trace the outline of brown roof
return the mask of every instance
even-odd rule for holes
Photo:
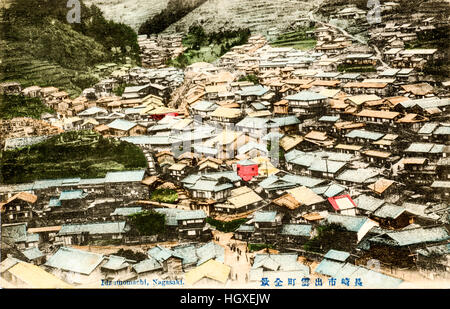
[[[153,184],[154,183],[160,179],[156,176],[150,176],[148,177],[147,177],[143,180],[140,182],[143,184],[149,186]]]
[[[428,118],[420,116],[420,115],[412,113],[407,113],[409,114],[405,114],[404,117],[401,118],[397,120],[397,122],[402,123],[415,123],[419,122],[428,121]]]
[[[29,203],[35,203],[38,197],[36,195],[26,192],[22,192],[18,193],[13,196],[6,201],[6,204],[16,199],[19,199]]]
[[[317,80],[312,83],[313,86],[327,86],[332,87],[336,86],[340,84],[340,81],[338,80]]]
[[[103,124],[100,125],[95,127],[94,130],[98,132],[106,131],[110,129],[107,125]]]
[[[288,208],[289,209],[293,210],[298,208],[301,204],[290,194],[286,194],[282,196],[274,200],[273,199],[273,203],[279,206]]]
[[[317,213],[309,213],[302,216],[302,217],[307,220],[310,221],[314,221],[324,219],[324,218],[321,214]]]
[[[289,135],[287,136],[283,136],[280,140],[280,146],[286,151],[288,151],[297,145],[304,140],[303,137],[302,137],[298,135]]]
[[[368,150],[362,153],[366,154],[364,155],[375,157],[383,158],[387,158],[392,155],[390,154],[392,153],[382,151]]]
[[[397,96],[395,97],[387,98],[385,99],[391,103],[391,104],[395,106],[396,105],[402,102],[409,100],[409,98],[402,96]]]
[[[197,165],[200,165],[208,161],[213,162],[219,165],[221,165],[223,163],[222,160],[210,157],[207,157],[199,161]]]
[[[157,158],[161,156],[166,155],[174,156],[175,155],[171,152],[166,150],[164,151],[162,151],[155,154],[155,158],[156,156]]]
[[[327,139],[327,136],[325,132],[316,131],[312,131],[305,135],[305,138],[317,140],[323,141]]]
[[[420,165],[424,164],[427,160],[426,158],[414,157],[411,157],[407,158],[403,158],[401,162],[403,164],[416,164]]]
[[[342,122],[338,122],[333,125],[338,129],[351,129],[363,127],[366,125],[363,123],[357,123],[349,121],[346,121]]]
[[[415,95],[425,95],[433,93],[433,87],[427,83],[421,83],[417,84],[405,85],[400,86],[406,91],[411,93]]]
[[[351,82],[347,83],[342,87],[347,88],[385,88],[387,85],[387,83],[366,82],[365,82]]]
[[[336,149],[340,149],[353,150],[357,151],[363,148],[363,146],[357,145],[341,144],[339,144],[335,146]]]
[[[382,178],[378,180],[375,183],[368,185],[368,188],[374,191],[375,193],[380,194],[381,194],[387,189],[395,182],[392,180]]]
[[[50,232],[59,232],[57,231],[61,230],[62,226],[48,226],[46,227],[30,228],[26,231],[31,234],[33,233]]]
[[[288,105],[288,102],[290,101],[286,100],[280,100],[280,101],[273,103],[273,105],[277,106],[279,105],[284,105],[282,106],[287,105]]]
[[[393,119],[399,115],[401,113],[388,111],[374,110],[365,109],[361,111],[355,116],[366,117],[370,117],[386,119]]]

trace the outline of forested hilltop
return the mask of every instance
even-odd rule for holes
[[[3,8],[1,12],[2,28],[1,34],[3,46],[0,52],[2,61],[0,65],[1,81],[13,80],[21,82],[23,86],[37,85],[42,86],[53,86],[61,88],[67,91],[72,95],[77,95],[82,89],[92,86],[100,77],[92,71],[94,66],[103,63],[123,63],[127,60],[139,64],[139,46],[137,42],[137,33],[127,25],[106,20],[99,8],[95,6],[88,7],[81,1],[81,10],[80,23],[68,23],[67,15],[71,8],[67,8],[67,2],[58,0],[14,0],[8,8]]]

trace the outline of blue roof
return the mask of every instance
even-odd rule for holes
[[[89,275],[97,267],[101,264],[104,259],[103,255],[94,253],[71,248],[67,247],[61,247],[54,255],[49,258],[45,264],[47,266],[55,268],[82,274]]]
[[[23,251],[22,252],[28,260],[32,260],[43,257],[44,255],[37,247],[34,247],[26,249]]]
[[[266,190],[273,190],[286,189],[291,188],[297,185],[296,183],[285,180],[275,175],[271,175],[259,183],[259,186]]]
[[[290,115],[288,116],[272,118],[269,120],[268,125],[269,128],[274,128],[279,127],[292,125],[299,124],[301,123],[299,119],[294,115]]]
[[[171,250],[161,246],[158,245],[148,250],[147,253],[149,257],[149,258],[153,258],[159,262],[160,263],[161,263],[170,258],[173,254],[173,253]]]
[[[331,260],[339,261],[341,262],[345,262],[350,255],[350,253],[342,251],[335,250],[331,249],[325,254],[324,258]]]
[[[116,216],[114,215],[123,216],[127,216],[138,213],[142,211],[142,207],[124,207],[120,208],[116,208],[112,214],[111,212],[111,216]]]
[[[282,179],[305,187],[310,188],[314,187],[326,181],[326,180],[307,176],[303,176],[288,174],[284,176],[283,175]]]
[[[337,214],[335,214],[329,213],[327,219],[328,223],[333,223],[340,224],[346,229],[349,231],[358,232],[360,229],[364,224],[369,219],[365,217],[349,216]]]
[[[242,88],[242,90],[238,93],[242,96],[249,96],[253,95],[256,96],[261,96],[265,94],[269,91],[269,89],[264,87],[261,85],[253,85],[255,86],[250,86]]]
[[[355,129],[345,135],[345,137],[354,138],[360,138],[372,140],[376,141],[383,137],[386,134],[382,133],[374,132],[365,130]]]
[[[147,259],[142,261],[134,265],[133,264],[133,268],[138,274],[147,272],[152,271],[159,270],[157,269],[162,269],[162,265],[156,260],[153,258],[149,258]]]
[[[125,221],[120,222],[102,222],[94,223],[72,224],[64,224],[58,234],[59,236],[86,233],[86,232],[92,235],[109,234],[113,234],[124,233],[128,231],[128,228]]]
[[[422,228],[411,229],[399,231],[395,231],[385,234],[388,236],[399,246],[405,246],[424,243],[433,242],[437,242],[446,240],[450,239],[450,237],[445,227]]]
[[[166,225],[173,226],[174,226],[178,225],[178,221],[181,220],[202,219],[206,218],[206,213],[202,210],[187,210],[172,208],[158,208],[154,210],[157,212],[165,215],[165,221]]]
[[[318,159],[316,158],[309,167],[308,169],[312,171],[326,172],[329,173],[335,173],[345,166],[347,162],[341,162],[329,160],[324,160]]]
[[[385,201],[368,195],[362,195],[358,196],[354,201],[356,203],[357,207],[366,211],[373,212],[386,202]]]
[[[277,213],[274,211],[258,211],[254,213],[254,222],[275,222],[275,220]]]
[[[347,169],[338,176],[335,178],[338,180],[351,182],[356,183],[364,183],[377,176],[381,173],[380,172],[374,169],[366,168],[360,168],[358,169]]]
[[[189,264],[196,263],[198,259],[196,252],[196,249],[194,245],[179,245],[181,246],[172,247],[171,249],[173,253],[173,255],[182,259],[182,264]]]
[[[332,277],[335,277],[336,275],[339,271],[344,265],[344,263],[340,262],[338,262],[326,259],[323,259],[320,264],[316,267],[315,272],[324,275]]]
[[[108,113],[106,109],[102,108],[101,108],[94,106],[95,107],[91,107],[79,113],[78,112],[78,116],[89,116],[93,115],[97,113],[103,113],[107,114]]]
[[[200,179],[192,186],[188,188],[191,190],[206,191],[217,192],[225,190],[233,187],[233,184],[229,183],[225,183],[221,184],[216,180],[210,180]]]
[[[448,125],[446,126],[441,126],[434,131],[433,134],[436,135],[450,135],[450,126]]]
[[[340,116],[338,115],[336,116],[321,116],[323,117],[319,118],[319,121],[328,122],[335,122],[339,120],[340,120]]]
[[[107,126],[114,129],[125,131],[127,131],[131,129],[137,125],[136,123],[121,119],[117,119],[115,120],[109,124]]]
[[[108,259],[108,262],[101,266],[103,268],[111,270],[119,270],[124,268],[128,266],[128,264],[126,258],[120,256],[110,255]]]
[[[81,199],[85,197],[86,196],[83,191],[84,190],[69,190],[65,191],[62,191],[60,194],[59,200],[61,201],[66,200],[70,200]]]
[[[418,134],[430,134],[440,125],[437,123],[425,123],[420,129],[418,132]]]
[[[327,99],[327,97],[315,92],[307,91],[302,91],[298,93],[293,95],[288,96],[284,99],[295,101],[309,101],[322,100]]]
[[[53,197],[51,197],[48,205],[50,207],[60,207],[61,205],[61,200],[60,202],[59,198]]]
[[[298,255],[290,253],[283,253],[281,254],[256,254],[253,262],[252,269],[260,268],[260,267],[268,269],[274,271],[288,271],[290,272],[299,271],[305,275],[310,275],[309,267],[298,262]]]
[[[192,109],[202,111],[213,111],[219,107],[216,103],[202,100],[203,101],[201,101],[196,102],[189,107]]]
[[[375,216],[381,218],[386,218],[395,219],[406,211],[406,209],[400,206],[395,205],[391,204],[384,204],[384,205],[377,209],[373,214]]]
[[[426,143],[411,143],[409,147],[403,151],[407,152],[426,153],[442,153],[445,147],[446,146],[442,144]]]
[[[225,251],[225,249],[221,246],[217,244],[212,241],[211,241],[206,244],[198,248],[197,247],[196,253],[199,259],[197,263],[197,266],[199,266],[205,262],[206,262],[211,259],[214,259],[219,262],[224,263]]]
[[[310,237],[311,235],[312,227],[311,225],[299,224],[286,224],[282,226],[282,229],[281,234],[284,235],[299,236]]]
[[[105,182],[108,183],[132,182],[139,182],[143,180],[145,174],[145,170],[137,170],[135,171],[126,171],[108,172],[105,177]]]
[[[240,121],[236,124],[236,127],[240,127],[256,129],[261,129],[265,127],[265,125],[268,121],[268,119],[255,117],[246,117]]]
[[[255,231],[255,227],[253,225],[249,225],[243,224],[239,226],[235,231],[236,232],[253,232]]]
[[[312,192],[313,191],[317,194],[323,195],[326,197],[333,197],[339,195],[345,191],[346,189],[346,187],[333,183],[332,184],[324,186],[312,188]]]

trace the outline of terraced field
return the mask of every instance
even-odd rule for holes
[[[289,32],[285,33],[279,36],[275,41],[271,43],[272,46],[277,47],[290,47],[295,48],[301,50],[308,50],[314,48],[317,43],[315,39],[306,38],[305,31],[314,29],[306,29],[304,30]]]
[[[322,2],[322,0],[307,1],[305,0],[209,0],[182,19],[178,22],[167,28],[165,32],[172,33],[178,30],[186,31],[194,22],[198,22],[204,27],[207,32],[217,31],[224,29],[249,28],[252,32],[265,34],[270,29],[274,27],[278,29],[283,30],[293,23],[294,19],[307,17],[308,11],[312,9],[314,5]]]

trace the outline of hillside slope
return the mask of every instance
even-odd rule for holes
[[[177,30],[187,31],[190,25],[198,21],[207,32],[215,32],[221,30],[233,30],[239,28],[248,28],[255,33],[265,33],[271,28],[275,27],[279,29],[284,29],[292,23],[298,18],[307,17],[308,11],[312,9],[314,5],[320,4],[322,0],[306,1],[308,0],[208,0],[202,5],[168,28],[164,31],[171,34]]]
[[[153,17],[167,7],[169,0],[84,0],[84,3],[89,6],[91,5],[95,5],[101,9],[106,19],[125,24],[129,26],[137,32],[141,24],[145,22],[149,18]]]

